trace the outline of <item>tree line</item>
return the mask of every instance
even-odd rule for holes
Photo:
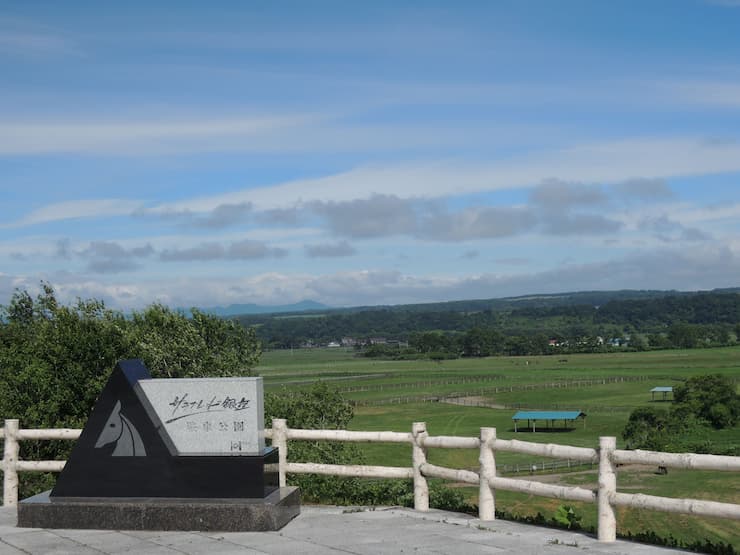
[[[453,356],[530,355],[558,352],[599,352],[615,347],[637,350],[663,348],[687,348],[734,344],[740,336],[740,294],[733,292],[664,295],[652,298],[610,300],[603,305],[580,304],[513,308],[511,303],[498,308],[479,304],[477,310],[457,310],[457,304],[450,303],[451,310],[421,310],[420,305],[278,316],[241,316],[236,319],[245,325],[253,325],[265,348],[290,348],[325,345],[331,342],[344,342],[368,347],[363,352],[369,356],[411,357],[417,355]]]
[[[719,374],[693,376],[684,383],[674,388],[673,393],[674,398],[667,409],[657,404],[636,409],[631,414],[622,434],[628,449],[647,449],[657,451],[709,453],[731,455],[738,455],[738,445],[722,446],[713,445],[707,432],[710,427],[717,430],[735,427],[740,419],[740,395],[737,394],[734,382],[726,376]]]

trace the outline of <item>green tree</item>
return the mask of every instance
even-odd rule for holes
[[[694,376],[690,378],[682,385],[674,388],[674,404],[672,411],[677,418],[682,418],[689,414],[707,421],[714,427],[718,429],[734,426],[740,416],[740,398],[736,392],[736,388],[733,382],[726,376],[718,374]]]
[[[4,418],[19,418],[26,427],[78,427],[82,425],[115,363],[127,353],[130,343],[127,328],[128,324],[120,313],[106,309],[102,302],[94,300],[78,300],[74,306],[59,306],[50,285],[43,284],[42,291],[35,300],[26,292],[16,292],[8,307],[2,307],[0,329],[0,412]]]
[[[700,343],[701,332],[699,326],[682,323],[671,326],[668,331],[668,341],[674,346],[680,348],[694,348]]]
[[[636,409],[630,414],[628,422],[623,431],[622,436],[626,443],[627,449],[637,449],[662,450],[667,442],[666,433],[669,427],[669,415],[666,410],[654,407],[641,407]]]
[[[644,337],[638,334],[630,334],[629,344],[628,344],[630,348],[636,351],[645,351],[647,348],[647,343]]]
[[[409,337],[409,347],[421,353],[445,352],[451,350],[451,342],[449,337],[440,332],[412,332]]]
[[[504,351],[505,339],[503,335],[497,330],[490,328],[473,327],[466,332],[462,337],[460,341],[462,352],[464,356],[473,357],[482,357],[500,354]]]
[[[671,347],[671,343],[669,339],[665,336],[659,333],[653,333],[648,335],[648,341],[650,347],[655,348],[662,349]]]
[[[490,334],[483,328],[476,327],[467,331],[464,335],[461,342],[463,355],[467,357],[483,357],[491,355],[491,345]]]
[[[134,312],[129,330],[130,344],[129,350],[131,357],[141,358],[153,375],[166,377],[241,376],[249,375],[251,369],[259,360],[261,348],[253,330],[245,328],[235,321],[223,319],[192,309],[192,318],[187,318],[184,313],[175,311],[161,304],[154,304],[139,312]]]
[[[265,397],[265,426],[272,427],[272,418],[285,418],[289,427],[304,429],[346,429],[353,415],[352,406],[342,398],[338,391],[323,382],[317,382],[308,390],[289,390],[284,388],[279,394],[268,393]],[[335,477],[318,475],[296,475],[290,477],[290,482],[301,487],[302,497],[319,502],[329,502],[352,503],[362,486],[361,480],[355,478],[339,479]],[[295,441],[290,443],[288,458],[290,462],[319,462],[329,464],[361,464],[361,454],[355,445],[326,441]]]

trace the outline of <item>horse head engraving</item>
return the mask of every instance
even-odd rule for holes
[[[146,451],[142,440],[138,432],[132,423],[121,411],[121,403],[120,399],[116,404],[103,429],[94,447],[99,448],[115,442],[115,446],[112,456],[146,456]]]

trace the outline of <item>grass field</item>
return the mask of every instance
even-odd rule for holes
[[[496,427],[498,437],[597,448],[599,436],[615,436],[621,448],[621,432],[633,408],[655,404],[668,407],[669,403],[651,401],[650,388],[660,385],[676,385],[693,374],[720,373],[740,379],[740,348],[657,351],[642,353],[462,359],[437,362],[423,361],[381,361],[355,357],[353,352],[341,349],[321,349],[266,352],[256,372],[264,377],[267,390],[303,388],[318,380],[328,381],[344,392],[345,397],[360,403],[381,403],[399,399],[412,401],[380,405],[356,406],[350,429],[409,431],[413,422],[425,421],[430,435],[478,436],[480,427]],[[740,478],[737,474],[671,470],[667,476],[658,475],[653,468],[629,467],[618,472],[619,491],[740,503]],[[682,540],[706,539],[740,545],[740,527],[736,520],[708,519],[665,513],[619,509],[619,532],[653,530],[661,536],[671,535]],[[534,409],[581,409],[588,414],[584,425],[580,421],[570,430],[547,430],[541,422],[537,432],[514,432],[511,408],[497,408],[419,401],[424,397],[441,397],[455,393],[495,407],[518,405]],[[505,492],[497,492],[497,507],[513,514],[533,515],[539,512],[550,518],[561,501]],[[367,464],[411,466],[411,447],[401,445],[363,444],[361,448]],[[434,449],[427,456],[432,463],[453,468],[478,469],[477,452],[473,450]],[[577,471],[541,477],[549,481],[595,488],[596,471],[581,467]],[[520,465],[523,469],[542,462],[524,454],[496,453],[497,464]],[[712,440],[723,445],[740,445],[740,426],[730,430],[710,432]],[[596,507],[572,503],[582,515],[585,527],[596,524]],[[621,377],[631,381],[578,385],[573,382]],[[470,502],[477,503],[477,489],[463,488]]]

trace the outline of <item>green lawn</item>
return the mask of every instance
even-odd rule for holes
[[[306,349],[267,351],[255,373],[264,377],[267,386],[291,380],[338,379],[337,386],[354,387],[387,383],[414,383],[436,380],[472,378],[500,378],[503,384],[518,384],[620,376],[648,376],[662,382],[672,378],[683,378],[702,373],[717,372],[736,376],[740,374],[740,346],[730,348],[659,351],[640,353],[623,353],[525,357],[497,357],[447,360],[438,362],[424,360],[404,361],[378,360],[356,357],[353,351],[344,349]]]
[[[534,409],[581,409],[588,414],[585,425],[579,421],[572,430],[548,430],[539,422],[537,432],[514,432],[511,417],[516,410],[455,405],[439,402],[411,402],[357,407],[349,429],[410,431],[413,422],[426,421],[428,434],[477,437],[481,427],[495,427],[500,438],[597,448],[599,436],[615,436],[621,448],[621,433],[632,409],[652,405],[669,407],[671,403],[651,402],[650,389],[658,385],[677,385],[690,376],[716,372],[740,379],[740,347],[727,348],[582,355],[461,359],[437,362],[375,360],[355,357],[350,349],[319,349],[267,352],[256,372],[264,377],[267,388],[306,388],[318,380],[326,380],[344,391],[346,399],[376,402],[402,398],[440,397],[453,393],[479,397],[478,401],[499,405],[517,405]],[[621,491],[690,498],[704,498],[740,504],[740,474],[671,470],[667,476],[657,475],[652,467],[621,470],[617,482]],[[659,534],[686,540],[703,539],[740,544],[740,534],[737,521],[619,509],[619,532],[654,530]],[[497,492],[497,508],[519,515],[533,515],[540,512],[549,519],[561,501],[505,492]],[[359,444],[368,465],[411,466],[411,446],[388,444]],[[427,456],[432,463],[453,468],[478,469],[477,450],[432,449]],[[596,473],[581,468],[579,472],[565,473],[558,477],[559,483],[595,488]],[[523,469],[540,462],[527,455],[496,453],[497,464],[520,465]],[[740,427],[729,430],[707,432],[714,442],[726,446],[740,444]],[[573,381],[615,377],[642,378],[646,380],[576,386]],[[574,503],[586,526],[596,526],[596,507]],[[471,502],[477,502],[477,488],[463,488]]]

